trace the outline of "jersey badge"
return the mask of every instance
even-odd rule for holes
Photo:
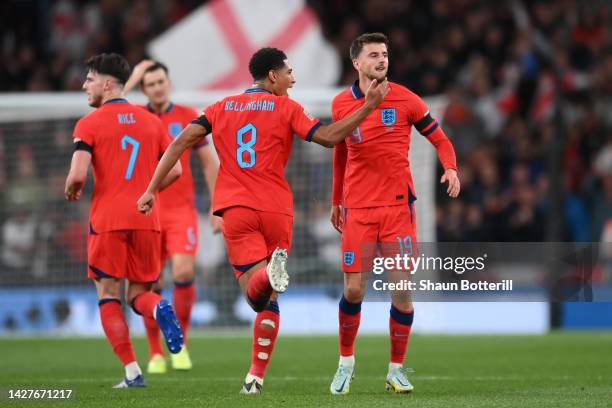
[[[389,108],[385,109],[381,109],[381,118],[382,122],[385,126],[389,126],[393,125],[396,121],[396,109],[394,108]]]
[[[345,251],[344,254],[343,258],[344,263],[346,266],[350,266],[354,263],[355,257],[355,252],[349,251]]]
[[[179,122],[168,123],[168,131],[169,135],[173,138],[175,138],[179,135],[182,130],[182,124]]]

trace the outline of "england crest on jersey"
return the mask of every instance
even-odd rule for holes
[[[393,125],[396,121],[396,109],[394,108],[389,108],[385,109],[381,109],[381,119],[383,124],[387,126],[389,126]]]
[[[169,135],[173,138],[175,138],[181,133],[182,129],[182,124],[179,122],[173,122],[168,125],[168,131]]]
[[[349,251],[345,251],[344,254],[343,258],[344,263],[346,266],[350,266],[354,263],[355,257],[355,252]]]

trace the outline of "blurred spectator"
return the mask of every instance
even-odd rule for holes
[[[16,155],[15,166],[16,166],[14,175],[10,178],[7,184],[6,194],[7,206],[9,213],[18,209],[33,212],[37,211],[41,206],[43,202],[44,192],[44,188],[41,180],[37,177],[32,146],[27,145],[23,145],[18,148]]]
[[[25,279],[33,260],[32,255],[36,245],[36,239],[38,224],[37,220],[28,210],[16,209],[13,215],[6,221],[2,227],[2,252],[1,261],[3,272],[2,280],[6,279],[8,274],[9,279],[21,278]]]
[[[80,89],[82,62],[90,56],[103,52],[121,52],[133,64],[145,58],[146,43],[178,21],[204,2],[189,0],[156,1],[150,0],[102,0],[94,1],[62,0],[47,2],[27,0],[6,0],[0,7],[0,42],[2,49],[0,56],[0,91],[21,91],[76,90]],[[74,77],[77,71],[79,76],[77,82]]]

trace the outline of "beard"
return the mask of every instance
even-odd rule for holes
[[[97,96],[92,96],[94,95],[90,96],[89,105],[90,107],[99,108],[101,105],[102,97],[101,95]]]
[[[380,71],[372,70],[372,72],[366,75],[371,80],[378,80],[376,81],[381,82],[386,78],[388,70],[388,69],[383,70],[385,71]]]

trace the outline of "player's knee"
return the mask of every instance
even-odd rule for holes
[[[182,283],[186,283],[194,280],[194,269],[192,265],[183,265],[173,269],[173,277],[175,282]]]
[[[364,296],[365,290],[360,284],[350,284],[346,286],[344,293],[346,300],[352,303],[357,303],[362,301]]]
[[[113,279],[100,279],[96,281],[96,287],[99,299],[112,298],[121,298],[121,287],[118,280]]]
[[[266,308],[268,304],[269,300],[261,301],[256,301],[252,299],[247,295],[246,298],[247,302],[252,309],[254,311],[257,313],[261,312],[266,309]]]

